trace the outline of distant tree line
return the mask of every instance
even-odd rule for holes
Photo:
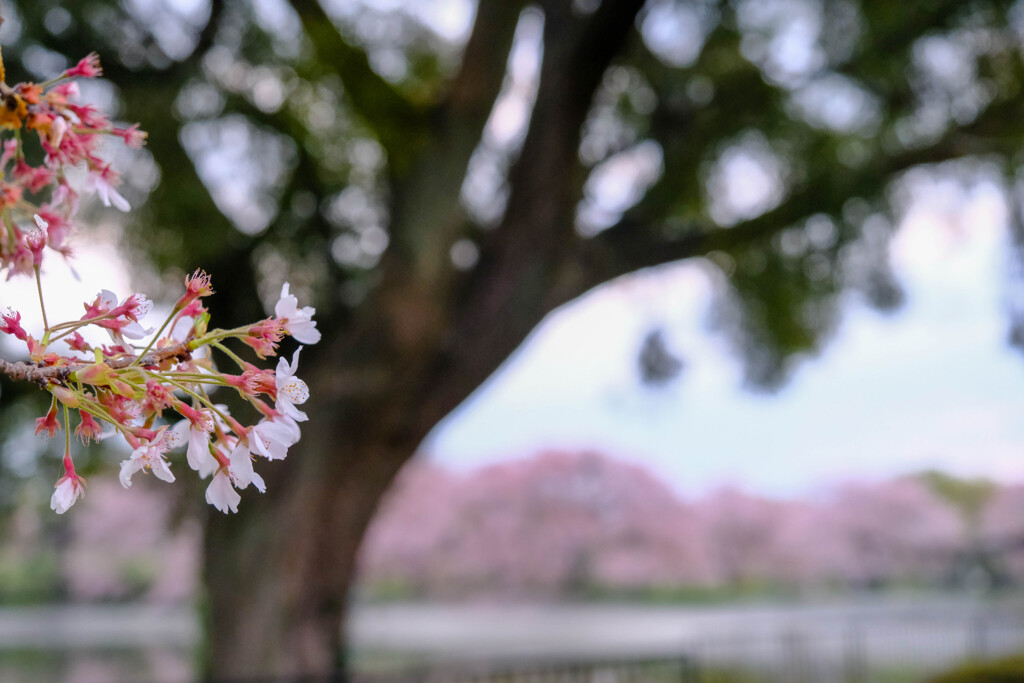
[[[777,500],[726,487],[684,502],[645,469],[592,453],[551,452],[458,475],[423,461],[405,471],[370,531],[362,557],[363,589],[370,597],[584,597],[605,594],[662,596],[695,594],[693,590],[856,589],[904,586],[1001,585],[1024,581],[1024,485],[1004,486],[929,473],[870,483],[840,483],[813,499]]]
[[[994,588],[1024,584],[1024,487],[929,472],[882,481],[839,483],[813,497],[796,500],[772,499],[735,488],[722,488],[685,500],[644,468],[592,452],[551,452],[459,473],[420,459],[404,470],[393,493],[385,500],[361,557],[361,599],[582,598],[700,599],[779,592],[951,587]],[[0,604],[41,601],[178,603],[196,599],[202,536],[194,519],[181,517],[166,490],[145,479],[129,491],[112,482],[97,481],[67,527],[53,524],[42,501],[26,500],[14,510],[0,548]]]

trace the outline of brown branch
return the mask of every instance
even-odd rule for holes
[[[391,161],[407,158],[410,150],[410,138],[418,138],[426,121],[425,112],[414,105],[373,69],[365,52],[346,38],[325,11],[318,0],[291,0],[291,4],[302,24],[305,34],[312,45],[318,62],[317,69],[325,66],[340,77],[345,89],[345,96],[359,114],[377,131],[380,143],[384,146]]]
[[[932,145],[877,159],[872,163],[856,169],[842,169],[824,166],[791,192],[780,206],[759,216],[727,228],[715,225],[708,220],[694,220],[687,228],[669,231],[662,221],[647,217],[664,215],[644,205],[647,197],[625,214],[620,222],[591,239],[579,241],[575,257],[586,264],[588,289],[615,277],[644,268],[702,255],[717,250],[729,250],[745,247],[770,238],[778,232],[815,213],[836,213],[849,197],[876,195],[885,188],[880,178],[887,179],[916,166],[936,163],[979,154],[1013,154],[1019,149],[1020,141],[1012,129],[1020,119],[1024,106],[1019,100],[1009,98],[992,105],[968,125],[950,130]]]
[[[639,0],[607,0],[591,16],[582,19],[573,13],[567,0],[554,0],[543,5],[545,14],[543,54],[537,95],[522,149],[509,174],[509,199],[501,223],[481,239],[480,266],[462,282],[443,347],[428,381],[430,400],[418,412],[423,424],[432,424],[457,406],[504,361],[548,311],[564,301],[567,293],[576,291],[575,283],[563,281],[562,264],[575,243],[574,210],[581,186],[582,169],[578,153],[581,129],[604,73],[629,40],[636,38],[635,17],[643,3]]]
[[[72,373],[90,366],[90,363],[77,363],[72,365],[48,366],[29,361],[11,362],[0,358],[0,374],[6,375],[14,380],[33,382],[44,386],[51,382],[63,383],[68,381]],[[146,367],[158,365],[168,360],[180,362],[191,359],[191,351],[186,345],[178,343],[173,346],[156,350],[144,356],[138,364]],[[122,369],[134,364],[138,357],[130,355],[123,355],[104,361],[111,369]]]
[[[412,266],[417,278],[431,287],[445,287],[443,281],[453,274],[447,251],[465,228],[465,216],[460,194],[470,160],[482,137],[484,128],[502,88],[508,59],[523,3],[510,0],[483,0],[478,6],[473,28],[464,50],[460,67],[444,99],[432,117],[431,140],[410,171],[396,181],[391,230],[392,243]]]

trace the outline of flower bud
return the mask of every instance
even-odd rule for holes
[[[69,408],[79,408],[80,402],[78,394],[65,386],[57,385],[49,385],[48,389],[57,399],[61,403]]]

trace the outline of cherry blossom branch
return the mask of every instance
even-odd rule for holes
[[[11,362],[0,358],[0,374],[6,375],[14,380],[32,382],[44,386],[51,382],[66,382],[70,380],[73,373],[88,368],[90,364],[83,361],[77,364],[56,366],[48,366],[32,361],[23,361]],[[171,347],[159,349],[138,359],[142,366],[155,366],[169,360],[184,362],[191,359],[191,352],[184,343]],[[137,360],[137,356],[121,356],[104,360],[104,364],[115,370],[129,367]]]
[[[70,436],[72,410],[80,417],[74,434],[84,443],[119,433],[133,450],[130,457],[122,462],[119,479],[128,488],[135,473],[146,470],[167,483],[175,480],[168,459],[170,452],[187,443],[186,463],[203,478],[211,478],[205,500],[223,512],[237,512],[241,491],[251,484],[262,493],[266,485],[253,468],[253,458],[282,459],[301,436],[299,424],[308,418],[297,406],[308,400],[308,388],[296,375],[299,350],[288,360],[280,358],[275,369],[259,368],[228,347],[229,342],[249,347],[261,361],[278,354],[278,346],[287,335],[304,345],[320,341],[312,307],[299,307],[286,282],[271,317],[237,328],[208,330],[211,316],[202,299],[213,294],[210,276],[199,270],[185,280],[185,290],[155,334],[141,324],[153,305],[145,295],[134,294],[121,301],[113,292],[101,290],[78,320],[50,322],[44,303],[40,264],[51,251],[70,256],[69,242],[82,192],[95,195],[103,204],[127,211],[132,207],[116,188],[121,179],[99,153],[102,136],[118,136],[130,147],[142,146],[146,136],[135,125],[118,129],[95,106],[77,103],[77,78],[96,78],[101,72],[97,55],[90,54],[73,67],[44,82],[7,85],[0,58],[0,137],[10,130],[9,139],[0,138],[0,276],[34,276],[43,320],[42,333],[25,330],[19,311],[0,312],[0,332],[26,345],[29,361],[0,360],[0,374],[16,381],[33,382],[52,395],[48,412],[36,420],[36,433],[51,436],[65,429],[64,473],[55,486],[50,507],[61,515],[85,492],[85,480],[75,473]],[[229,387],[238,392],[260,416],[256,424],[246,425],[210,398],[215,389]],[[112,343],[95,346],[81,334],[99,328],[107,332]],[[239,367],[239,375],[218,371],[213,356],[220,353]],[[26,157],[22,130],[27,141],[38,137],[41,150]],[[70,182],[82,173],[67,173],[73,166],[85,171],[85,185]],[[149,337],[145,346],[131,342]],[[34,167],[28,159],[42,159]],[[103,432],[102,423],[115,430]]]

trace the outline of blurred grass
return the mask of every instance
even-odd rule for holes
[[[1019,683],[1024,681],[1024,654],[1019,654],[1007,658],[986,662],[970,661],[936,677],[929,679],[927,683]]]
[[[50,552],[35,552],[27,555],[12,549],[2,549],[0,553],[0,605],[25,605],[52,602],[61,599],[59,568],[57,558]]]

